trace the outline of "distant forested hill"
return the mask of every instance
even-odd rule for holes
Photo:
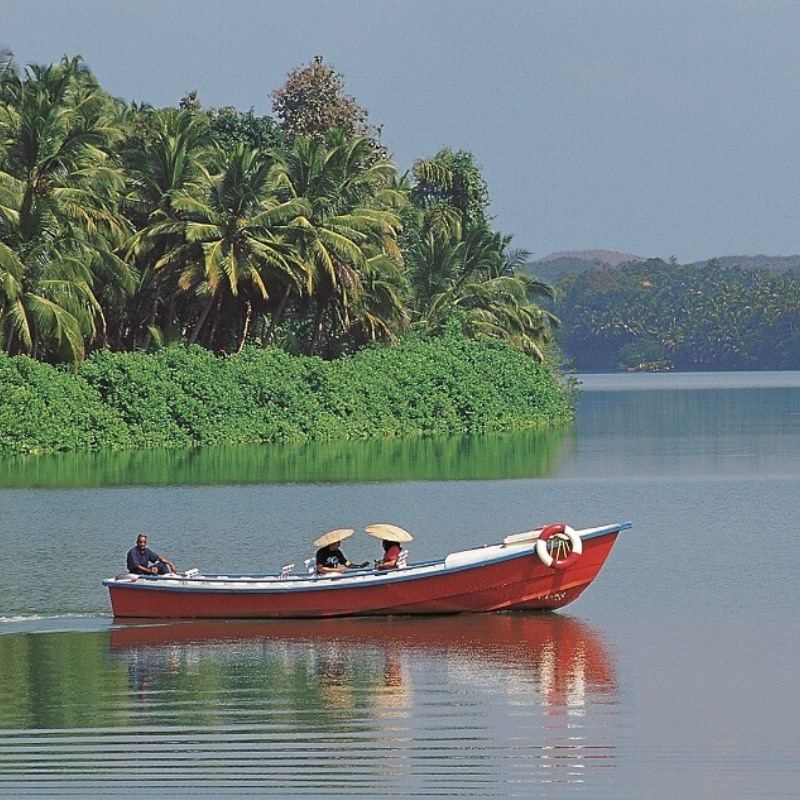
[[[557,252],[528,263],[525,268],[539,279],[552,284],[566,274],[579,274],[597,267],[616,268],[623,264],[646,261],[644,257],[618,251],[604,250],[583,250],[579,251]],[[713,269],[739,267],[746,270],[755,269],[764,269],[780,273],[800,267],[800,254],[786,256],[746,255],[733,255],[717,257],[691,263],[686,266],[702,268],[709,267]]]
[[[622,263],[642,261],[642,257],[617,251],[601,250],[590,250],[574,251],[553,253],[526,265],[527,269],[540,280],[550,283],[557,281],[563,275],[573,273],[580,273],[590,269],[602,266],[616,267]]]
[[[724,256],[704,261],[695,262],[689,266],[722,268],[737,267],[744,269],[765,269],[776,272],[783,272],[800,267],[800,254],[785,256],[767,256],[763,255],[747,256]]]
[[[557,296],[553,311],[563,320],[559,340],[566,357],[574,360],[579,371],[602,371],[622,369],[729,370],[800,369],[800,268],[787,264],[756,268],[726,266],[722,259],[699,265],[681,265],[653,259],[611,267],[591,267],[578,273],[565,273],[555,281]]]

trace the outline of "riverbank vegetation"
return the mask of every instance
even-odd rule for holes
[[[733,370],[800,369],[800,270],[782,272],[725,267],[713,261],[704,266],[683,266],[654,259],[613,268],[598,268],[563,276],[557,283],[559,299],[554,309],[565,309],[560,341],[564,351],[574,358],[580,371],[601,371],[622,369]]]
[[[569,422],[572,409],[548,368],[504,343],[486,339],[471,341],[457,333],[434,338],[411,336],[392,348],[374,345],[354,355],[328,361],[317,357],[293,356],[276,347],[263,349],[247,347],[240,354],[221,358],[196,345],[164,348],[153,354],[97,351],[75,369],[39,363],[27,357],[0,355],[0,453],[10,454],[145,448],[181,448],[203,445],[295,442],[499,431],[523,427],[535,429]]]
[[[342,78],[320,58],[288,75],[286,83],[272,94],[274,118],[227,108],[205,109],[192,91],[174,109],[122,102],[104,91],[79,57],[20,70],[9,56],[0,65],[0,354],[0,452],[37,452],[295,441],[481,431],[560,424],[571,415],[552,355],[552,330],[558,320],[539,304],[552,292],[521,269],[527,257],[489,223],[487,187],[471,153],[444,149],[400,175],[367,112],[343,92]]]

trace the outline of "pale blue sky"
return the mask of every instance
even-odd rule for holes
[[[270,92],[281,85],[288,71],[320,54],[345,77],[346,91],[369,110],[372,123],[384,125],[384,140],[402,170],[444,146],[472,151],[489,184],[496,226],[538,257],[559,250],[602,248],[689,261],[726,254],[787,254],[800,252],[800,3],[760,1],[529,2],[429,0],[304,0],[261,2],[254,0],[0,0],[0,45],[11,49],[20,63],[50,63],[64,54],[82,54],[105,88],[117,96],[165,106],[195,87],[203,103],[270,112]]]

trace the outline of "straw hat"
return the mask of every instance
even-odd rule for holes
[[[365,526],[366,533],[378,539],[400,543],[412,541],[413,537],[410,533],[399,527],[391,524],[381,523]]]
[[[323,547],[335,542],[339,542],[353,535],[355,529],[337,529],[328,532],[322,535],[314,541],[314,545],[319,548]]]

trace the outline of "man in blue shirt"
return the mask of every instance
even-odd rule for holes
[[[143,532],[137,535],[136,546],[130,549],[127,554],[127,568],[129,573],[144,574],[165,574],[171,572],[177,572],[176,566],[168,558],[158,555],[147,547],[147,537]]]

